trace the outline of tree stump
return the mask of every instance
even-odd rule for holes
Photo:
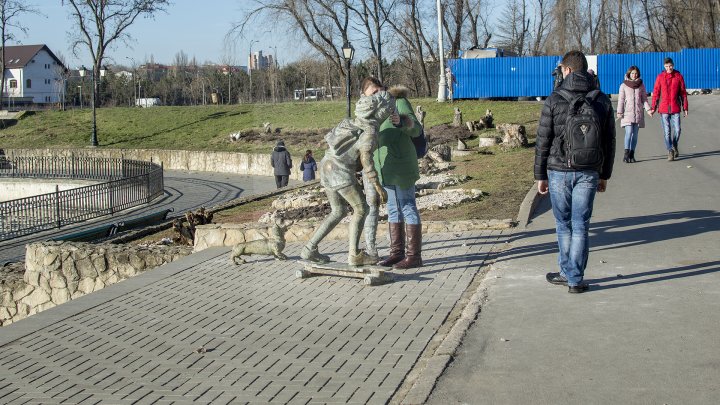
[[[453,125],[454,127],[458,127],[462,126],[462,121],[463,123],[462,117],[462,113],[458,107],[456,107],[454,111]]]

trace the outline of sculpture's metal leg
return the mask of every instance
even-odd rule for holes
[[[365,218],[364,227],[364,233],[366,245],[365,251],[370,257],[377,258],[376,263],[379,259],[376,243],[379,210],[378,201],[379,196],[377,192],[374,188],[368,181],[364,181],[364,190],[367,203],[369,208],[367,217]]]
[[[302,250],[300,255],[302,259],[320,263],[327,263],[329,259],[328,255],[323,255],[318,252],[318,244],[333,230],[346,214],[347,210],[346,206],[339,192],[332,190],[326,188],[326,194],[330,203],[332,210],[330,214],[322,223]]]

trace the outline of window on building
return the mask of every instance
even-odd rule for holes
[[[12,80],[9,80],[9,87],[12,88],[16,88],[18,87],[17,82],[18,81],[14,79],[10,79]]]
[[[32,84],[31,79],[27,79],[26,82],[26,88],[28,88],[28,89],[32,87]]]

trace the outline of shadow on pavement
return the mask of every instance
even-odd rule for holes
[[[639,217],[632,217],[622,218],[591,224],[590,235],[591,252],[616,249],[642,245],[703,234],[720,230],[720,212],[709,210],[695,210],[691,211],[682,211]],[[497,261],[502,261],[536,256],[557,252],[557,245],[553,237],[553,242],[546,242],[514,247],[507,251],[498,253]],[[553,234],[556,231],[552,228],[534,231],[518,232],[511,237],[510,244],[519,240]]]
[[[586,282],[593,285],[589,292],[600,290],[610,289],[648,283],[657,282],[681,278],[697,276],[705,274],[720,272],[720,261],[709,262],[694,264],[680,267],[663,269],[636,273],[619,275],[616,277],[610,277],[595,279],[586,279]],[[655,276],[661,275],[662,276],[652,278],[633,281],[624,281],[628,279],[650,276]],[[612,283],[603,285],[597,283]]]

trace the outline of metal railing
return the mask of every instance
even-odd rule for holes
[[[85,156],[53,157],[13,156],[8,157],[0,156],[0,178],[39,178],[99,180],[103,183],[61,191],[56,184],[56,192],[0,202],[0,241],[18,237],[49,229],[61,227],[106,215],[112,215],[116,212],[147,203],[162,195],[164,190],[163,167],[152,162],[109,158],[97,158]]]

